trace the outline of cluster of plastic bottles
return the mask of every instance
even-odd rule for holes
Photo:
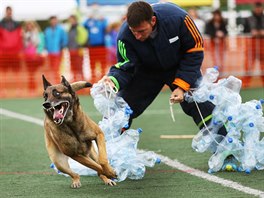
[[[192,142],[193,149],[199,152],[211,151],[213,154],[208,161],[209,169],[209,174],[221,170],[225,160],[228,156],[234,156],[236,162],[236,166],[232,168],[238,171],[244,171],[249,174],[254,169],[260,170],[264,169],[264,138],[261,139],[260,132],[264,132],[264,120],[262,106],[264,103],[264,99],[257,100],[253,100],[243,103],[239,93],[242,85],[242,81],[233,76],[221,79],[217,81],[219,73],[217,67],[212,68],[208,68],[199,85],[198,88],[193,91],[188,92],[185,97],[185,101],[200,103],[207,101],[212,102],[215,106],[215,107],[212,113],[212,121],[197,133]],[[218,131],[224,125],[227,131],[227,136],[217,135]]]
[[[133,112],[126,102],[120,97],[116,95],[115,91],[107,84],[101,83],[97,83],[93,85],[91,91],[91,95],[94,100],[94,104],[97,109],[103,116],[102,120],[99,122],[99,126],[104,133],[106,142],[106,148],[109,162],[115,171],[117,175],[117,179],[115,181],[119,182],[123,181],[127,178],[134,179],[141,179],[145,176],[146,167],[153,167],[156,163],[160,163],[160,160],[154,152],[150,151],[141,151],[137,150],[137,146],[142,129],[140,128],[136,129],[128,129],[122,132],[121,129],[124,128],[128,128],[128,123],[130,115]],[[77,173],[81,175],[96,175],[96,172],[69,158],[69,164],[72,170]],[[57,173],[65,175],[57,170],[53,163],[50,168],[54,168]],[[96,147],[96,144],[93,145]]]
[[[113,89],[107,84],[99,83],[94,84],[91,90],[91,95],[94,100],[94,104],[98,111],[103,115],[103,119],[99,123],[100,128],[102,129],[105,135],[107,153],[110,165],[113,167],[117,174],[117,181],[119,182],[125,180],[126,178],[135,179],[143,179],[145,172],[145,166],[152,167],[156,164],[155,163],[161,162],[154,152],[148,151],[138,151],[137,146],[142,129],[141,128],[135,129],[128,129],[122,132],[121,129],[128,128],[129,118],[133,111],[131,109],[122,97],[117,96]]]

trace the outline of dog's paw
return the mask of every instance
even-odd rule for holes
[[[117,176],[114,170],[113,171],[113,167],[112,169],[109,165],[108,167],[104,169],[104,174],[109,178],[117,178]]]
[[[111,170],[108,174],[107,176],[110,178],[117,178],[117,176],[114,170]]]
[[[112,181],[114,180],[108,179],[105,181],[106,186],[107,185],[112,186],[116,186],[116,182]]]
[[[75,180],[77,181],[73,181],[71,185],[71,189],[72,188],[76,189],[81,187],[81,183],[80,180]]]

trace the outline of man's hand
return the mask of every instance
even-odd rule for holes
[[[115,89],[115,85],[111,79],[110,80],[109,76],[103,76],[103,78],[97,82],[100,83],[104,83],[108,84],[114,89]]]
[[[184,90],[181,88],[179,87],[175,89],[171,94],[170,99],[170,103],[174,104],[176,103],[180,103],[184,101]]]

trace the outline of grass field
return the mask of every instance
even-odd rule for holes
[[[143,130],[138,147],[145,150],[151,150],[162,156],[167,157],[174,163],[172,165],[165,163],[158,164],[152,168],[147,168],[145,176],[142,180],[126,180],[117,184],[115,187],[105,186],[98,177],[86,176],[81,176],[82,187],[76,190],[70,188],[70,178],[55,174],[53,170],[49,168],[50,162],[44,144],[43,128],[41,125],[44,115],[42,108],[43,98],[27,99],[10,99],[0,100],[0,108],[29,116],[35,118],[36,123],[34,123],[4,115],[3,110],[0,116],[0,198],[13,197],[91,197],[95,198],[100,197],[142,197],[146,198],[161,197],[167,198],[178,197],[222,197],[264,197],[264,187],[263,182],[264,176],[263,171],[254,171],[250,174],[234,172],[219,172],[212,175],[207,174],[208,167],[207,163],[211,153],[197,153],[191,149],[191,139],[161,139],[159,135],[195,135],[198,131],[191,118],[186,116],[182,111],[179,105],[174,105],[175,122],[172,121],[168,102],[169,92],[163,91],[159,96],[141,117],[137,119],[133,122],[132,128],[142,128]],[[91,96],[80,96],[81,104],[88,115],[97,122],[102,118],[93,106],[93,102]],[[241,94],[244,102],[253,99],[257,99],[264,98],[264,91],[262,88],[254,89],[242,90]],[[177,165],[178,162],[190,168],[182,168]],[[234,188],[241,188],[240,191]]]

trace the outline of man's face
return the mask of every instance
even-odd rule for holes
[[[6,11],[6,18],[12,18],[12,9],[11,8],[7,8]]]
[[[263,8],[260,6],[256,6],[254,10],[255,14],[260,15],[258,16],[262,15],[263,11]]]
[[[156,23],[156,18],[157,17],[153,16],[151,21],[150,22],[148,21],[143,21],[139,26],[135,27],[129,27],[131,31],[137,40],[142,41],[142,42],[146,40],[149,37],[153,30],[153,28]]]
[[[57,18],[52,18],[50,21],[50,23],[51,27],[55,27],[56,26],[58,22]]]

